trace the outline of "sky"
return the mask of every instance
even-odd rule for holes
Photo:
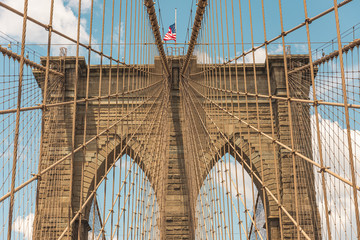
[[[167,32],[169,26],[175,22],[175,7],[177,10],[177,43],[183,43],[188,42],[196,9],[196,0],[181,1],[169,0],[158,0],[155,5],[162,36]],[[77,0],[55,0],[54,28],[76,39]],[[328,26],[334,23],[334,14],[331,13],[310,24],[310,33],[312,42],[314,42],[313,49],[321,46],[320,42],[326,42],[336,37],[336,28]],[[282,1],[284,29],[288,30],[303,22],[304,16],[302,1]],[[21,18],[0,8],[0,23],[7,23],[0,25],[0,36],[6,35],[11,36],[16,42],[21,40]],[[267,33],[267,38],[270,39],[280,34],[281,30],[280,26],[279,13],[277,1],[264,1]],[[359,1],[354,1],[339,9],[340,25],[342,32],[360,22],[360,18],[357,10],[360,6]],[[48,24],[50,0],[29,0],[29,16],[35,16],[40,22]],[[255,43],[264,43],[261,10],[261,1],[252,1],[252,15]],[[81,30],[80,41],[87,44],[89,38],[90,12],[91,0],[83,0],[82,5]],[[102,0],[94,0],[95,12],[94,11],[93,43],[101,44],[102,17]],[[47,32],[34,24],[30,23],[26,40],[27,44],[47,44]],[[329,0],[318,0],[316,1],[307,1],[309,17],[313,17],[333,6],[333,2]],[[294,51],[304,50],[303,43],[307,40],[304,30],[299,30],[286,36],[285,43],[293,45]],[[244,36],[244,43],[251,43],[250,35],[249,14],[247,1],[242,1]],[[105,30],[104,43],[110,43],[110,30],[112,1],[105,1]],[[130,21],[125,21],[125,11],[123,6],[121,25],[115,21],[114,31],[115,35],[124,30],[125,22],[130,29]],[[71,56],[75,54],[75,46],[66,45],[67,41],[54,34],[53,44],[65,44]],[[23,11],[23,0],[0,0],[18,10]],[[33,45],[32,48],[41,55],[46,55],[46,46]],[[240,22],[235,20],[236,35],[237,42],[240,42],[239,36]],[[60,46],[54,45],[52,55],[58,55]],[[235,18],[236,20],[238,15],[238,3],[234,0]],[[1,44],[8,44],[8,39],[0,39]],[[85,55],[85,49],[81,49],[80,55]],[[109,48],[105,47],[104,53],[109,53]],[[250,44],[246,44],[244,48],[250,48]],[[228,8],[232,1],[227,0]],[[115,4],[115,17],[118,12]],[[129,0],[128,9],[130,11],[131,5]],[[223,7],[226,0],[221,0]],[[296,46],[295,42],[302,42]]]
[[[177,10],[177,43],[188,43],[196,8],[196,0],[157,0],[155,6],[162,36],[167,32],[169,26],[175,22],[175,7]],[[336,117],[331,112],[335,109],[323,108],[320,119],[322,135],[326,143],[323,151],[329,160],[328,165],[335,164],[330,161],[342,155],[341,159],[347,159],[345,151],[347,147],[344,120]],[[336,49],[336,29],[334,25],[334,13],[329,14],[310,24],[310,32],[313,50],[318,50],[318,53],[314,53],[314,57],[320,57],[323,51],[326,54]],[[76,39],[77,0],[55,0],[55,7],[54,28]],[[16,43],[21,41],[21,18],[7,11],[0,7],[0,44],[9,48],[15,52],[20,53],[20,48]],[[349,4],[339,9],[341,33],[348,31],[348,35],[343,38],[344,44],[360,37],[359,25],[360,21],[360,0],[354,0]],[[46,55],[47,31],[29,22],[26,40],[27,45],[26,50],[30,59],[39,62],[39,57]],[[282,0],[284,24],[284,29],[288,30],[303,22],[304,16],[302,1],[296,1]],[[264,0],[265,6],[266,27],[268,40],[275,37],[281,33],[278,6],[278,1]],[[46,24],[48,23],[50,0],[29,0],[29,15]],[[252,1],[252,15],[255,46],[264,41],[261,11],[261,1]],[[325,74],[318,76],[318,94],[326,100],[333,101],[339,101],[339,89],[330,85]],[[306,53],[306,32],[302,29],[286,36],[285,40],[287,45],[291,45],[291,52],[296,53]],[[18,218],[14,219],[14,229],[26,239],[30,239],[29,227],[33,217],[33,212],[18,213]],[[89,24],[91,0],[82,0],[81,30],[80,41],[87,44],[90,32]],[[102,22],[102,0],[94,0],[95,8],[94,18],[93,43],[101,44]],[[307,0],[309,17],[313,17],[333,6],[333,0]],[[129,35],[125,39],[125,28],[131,29],[131,21],[124,21],[126,12],[130,15],[130,0],[127,11],[122,10],[122,21],[116,23],[114,29],[115,42],[120,35],[121,42],[129,41]],[[352,101],[359,104],[359,67],[357,59],[354,65],[348,64],[346,69],[350,70],[355,65],[355,69],[348,79],[352,79],[353,93]],[[251,49],[251,45],[249,17],[247,1],[242,1],[243,7],[243,19],[245,50]],[[75,46],[54,34],[53,40],[52,55],[57,56],[62,45],[68,48],[68,55],[75,55]],[[107,0],[105,4],[106,22],[105,26],[104,43],[111,43],[110,19],[112,2]],[[359,116],[359,111],[352,111],[352,127],[351,134],[356,141],[360,134],[360,125],[355,121]],[[333,209],[337,206],[351,201],[345,191],[336,185],[335,191],[339,191],[341,196],[345,196],[345,200],[340,202],[335,199],[337,195],[333,193],[331,201]],[[346,213],[341,212],[332,214],[332,228],[341,229],[338,218],[346,222]],[[0,0],[22,12],[23,8],[23,0]],[[119,59],[125,58],[125,62],[135,62],[128,54],[129,49],[122,47]],[[271,54],[281,54],[282,50],[276,42],[268,47]],[[236,33],[230,33],[229,40],[234,35],[239,43],[240,22],[236,21],[235,25]],[[256,54],[256,62],[264,62],[265,50],[260,49]],[[359,159],[360,148],[358,144],[354,142],[355,156]],[[36,100],[29,102],[29,106],[39,103],[41,99],[38,91]],[[101,59],[94,54],[91,63],[98,64]],[[36,139],[32,140],[34,144],[38,141],[40,131],[36,125]],[[12,79],[7,87],[14,88],[16,79]],[[200,59],[202,55],[201,48],[197,48],[195,52]],[[104,46],[104,52],[110,54],[110,46]],[[87,55],[86,49],[80,48],[80,55]],[[225,4],[225,0],[218,0],[218,7]],[[322,199],[319,195],[319,206],[323,211]],[[329,90],[333,90],[334,94],[327,99]],[[237,55],[241,52],[230,52],[230,57]],[[13,107],[14,101],[10,103],[3,108]],[[38,154],[34,153],[31,159],[38,159]],[[334,151],[339,146],[344,146],[338,152]],[[133,22],[140,17],[132,15]],[[4,124],[14,119],[7,120],[1,119]],[[95,49],[99,50],[101,45],[94,45]],[[225,58],[220,58],[215,61],[223,62]],[[337,79],[331,81],[337,81],[340,74],[336,73]],[[235,0],[235,10],[239,5]],[[334,43],[324,44],[334,39]],[[5,61],[1,59],[0,63],[6,65]],[[0,220],[0,228],[5,224]],[[312,117],[312,130],[314,127],[314,121]],[[26,159],[27,155],[23,154],[22,159]],[[204,26],[208,26],[208,22],[204,21]],[[5,72],[10,75],[17,72]],[[244,61],[251,62],[251,57]],[[115,49],[112,54],[117,57]],[[165,49],[172,44],[166,44]],[[317,145],[313,142],[315,151]],[[6,142],[1,146],[6,148]],[[340,230],[337,234],[342,237]],[[326,73],[326,68],[321,70]],[[3,90],[5,85],[0,85]],[[38,114],[33,118],[39,118]],[[8,160],[8,156],[2,158]],[[228,5],[232,2],[227,0]],[[210,4],[215,4],[212,0]],[[338,66],[333,67],[338,70]]]

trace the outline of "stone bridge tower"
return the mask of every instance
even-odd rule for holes
[[[33,239],[56,239],[67,226],[69,212],[73,214],[79,209],[80,199],[84,199],[91,194],[95,184],[94,171],[101,177],[114,161],[115,154],[126,141],[134,129],[131,121],[126,129],[115,129],[98,138],[98,144],[90,144],[86,149],[86,154],[81,151],[74,154],[73,162],[68,158],[38,181],[37,203]],[[191,157],[186,154],[184,134],[187,114],[181,111],[183,102],[181,82],[187,80],[179,75],[182,57],[168,58],[172,69],[168,119],[169,137],[169,149],[158,149],[167,153],[168,161],[160,171],[166,175],[163,182],[151,182],[156,194],[161,190],[163,198],[159,200],[161,218],[159,222],[162,239],[195,239],[194,206],[197,197],[189,173]],[[244,169],[249,172],[260,173],[260,160],[263,160],[265,168],[262,181],[272,192],[276,192],[276,183],[274,161],[278,163],[282,203],[293,217],[295,213],[293,177],[292,152],[277,147],[275,160],[271,141],[263,140],[260,145],[255,132],[248,133],[248,129],[225,114],[215,119],[230,139],[234,139],[233,143],[248,163],[252,162],[254,170]],[[47,110],[43,130],[43,150],[40,169],[44,169],[71,152],[71,127],[73,104],[55,106]],[[300,212],[301,226],[313,239],[320,239],[320,220],[315,199],[314,175],[311,165],[300,159],[296,159],[297,164],[296,169],[301,191],[299,195],[299,202],[305,211]],[[110,71],[110,66],[90,66],[89,96],[85,96],[87,69],[84,58],[80,58],[77,99],[99,97],[98,82],[101,74],[103,81],[100,95],[107,95],[109,79],[116,79],[117,70]],[[65,72],[65,78],[50,78],[49,84],[58,84],[57,90],[51,93],[51,99],[61,102],[72,101],[74,97],[75,57],[55,58],[50,60],[53,65],[61,65]],[[85,108],[88,107],[87,130],[93,134],[106,128],[105,119],[114,118],[116,111],[109,115],[103,116],[95,104],[77,103],[75,145],[80,147],[83,142],[84,116]],[[272,99],[274,125],[276,129],[277,138],[283,143],[290,143],[290,132],[287,102]],[[284,66],[282,56],[269,56],[268,62],[270,67],[271,91],[274,96],[286,97]],[[268,225],[271,239],[279,239],[280,234],[278,205],[265,194],[263,201],[267,207]],[[269,100],[259,100],[260,117],[263,124],[262,131],[271,135],[271,124],[269,114]],[[81,227],[76,221],[73,225],[72,232],[73,239],[77,239],[78,228],[81,228],[81,239],[87,239],[90,203],[83,214]],[[152,166],[151,156],[143,151],[135,160],[147,175],[150,182],[155,178],[150,170]],[[265,95],[268,91],[265,64],[257,64],[257,77],[259,93]],[[205,151],[200,154],[208,161],[202,166],[198,166],[198,171],[205,180],[209,170],[216,164],[216,157],[210,152]],[[129,104],[133,94],[117,102],[100,99],[99,103],[111,109],[117,104],[124,104],[128,112],[136,105]],[[296,229],[290,219],[284,216],[283,227],[285,239],[296,239]],[[224,81],[228,81],[230,74],[230,67],[232,75],[237,67],[239,86],[243,85],[243,67],[232,65],[225,69]],[[160,59],[156,58],[153,65],[146,66],[157,75],[150,80],[154,83],[161,80],[162,69]],[[129,142],[125,153],[138,152],[145,140],[140,137]],[[218,133],[207,123],[217,147],[225,155],[228,143],[216,137]],[[250,123],[256,125],[255,98],[248,97],[248,106]],[[311,142],[311,134],[308,129],[296,129],[295,134],[303,141]],[[302,91],[304,99],[308,97],[310,86],[309,79],[302,73],[298,74],[303,86],[309,86]],[[249,65],[246,70],[249,92],[253,92],[254,86],[252,69]],[[200,72],[201,68],[193,57],[188,68],[189,73]],[[33,72],[40,87],[44,88],[43,75],[39,72]],[[294,54],[291,58],[303,63],[307,63],[307,56]],[[133,74],[125,67],[119,67],[120,80],[126,74]],[[295,110],[293,119],[311,122],[309,113],[297,119]],[[81,174],[85,175],[82,196],[80,189]],[[245,99],[241,98],[235,105],[245,106]],[[193,80],[201,82],[205,76],[197,75]],[[62,151],[53,151],[55,145],[61,147]],[[200,94],[204,88],[194,86]],[[70,188],[74,189],[71,198],[69,194]],[[50,193],[55,193],[59,197],[53,198]],[[57,210],[49,214],[50,207]],[[236,153],[229,151],[238,160]],[[255,182],[261,192],[260,184]],[[48,129],[56,129],[50,133]],[[69,211],[69,206],[74,210]],[[309,150],[308,155],[312,154]]]

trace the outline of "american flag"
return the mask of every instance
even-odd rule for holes
[[[165,41],[174,40],[176,43],[176,33],[175,24],[173,24],[169,26],[169,30],[164,37],[163,41],[164,40]]]

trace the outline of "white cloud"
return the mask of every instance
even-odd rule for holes
[[[78,9],[79,4],[79,0],[64,0],[65,3],[75,11],[79,10]],[[81,5],[82,11],[86,11],[90,9],[91,7],[91,0],[82,0],[81,3]]]
[[[234,223],[239,220],[237,214],[240,214],[240,220],[244,221],[243,226],[245,228],[245,220],[249,223],[248,227],[249,229],[252,222],[249,215],[253,216],[254,209],[253,208],[253,203],[256,202],[257,194],[257,190],[256,186],[252,184],[251,177],[246,171],[243,172],[242,166],[231,157],[229,162],[229,155],[225,153],[225,156],[213,167],[204,183],[203,189],[201,191],[204,196],[204,192],[209,192],[212,185],[215,185],[218,190],[221,190],[216,193],[220,195],[232,192],[231,193],[231,199],[236,208],[239,199],[240,208],[236,213],[233,209],[233,215]],[[264,240],[266,236],[266,231],[263,227],[265,222],[265,216],[263,206],[260,198],[256,210],[256,224],[260,234]],[[206,207],[200,211],[201,207],[201,204],[206,206],[206,204],[211,202],[211,200],[203,198],[200,202],[200,196],[199,196],[197,208],[199,209],[198,218],[202,218],[204,215],[213,213],[207,213],[208,209]],[[255,239],[254,228],[252,229],[253,233],[251,239]],[[246,202],[246,207],[249,211],[249,213],[245,213],[245,200]],[[217,198],[220,203],[223,201],[221,197]],[[216,203],[222,208],[223,204]],[[254,198],[253,200],[252,190],[254,190]],[[232,182],[228,179],[231,175]],[[240,195],[238,200],[237,196],[238,192]],[[205,195],[209,198],[211,195]],[[237,183],[239,187],[235,187]],[[233,206],[231,202],[229,206]],[[203,214],[202,211],[205,211]]]
[[[290,51],[294,54],[302,54],[307,53],[307,46],[302,44],[295,44],[291,46],[290,47]],[[255,63],[264,63],[266,58],[266,53],[265,48],[260,48],[255,51]],[[268,55],[272,55],[283,54],[283,46],[280,44],[276,45],[269,45],[268,50]],[[250,53],[245,56],[245,62],[248,63],[252,63],[253,61],[253,55],[254,54]],[[242,53],[238,52],[237,55],[241,54]],[[245,51],[249,51],[249,49]]]
[[[355,222],[355,215],[353,202],[353,193],[350,186],[333,177],[328,174],[325,174],[327,193],[331,232],[334,238],[346,239],[350,239],[356,235],[356,226],[350,223]],[[347,130],[341,127],[339,123],[319,116],[319,120],[321,139],[323,158],[325,166],[330,167],[330,170],[347,179],[351,180],[350,164],[349,159],[349,151],[347,139]],[[352,141],[352,146],[355,164],[355,170],[357,177],[357,184],[359,184],[360,164],[360,130],[351,130],[350,133]],[[323,229],[323,234],[326,234],[325,208],[324,197],[321,185],[321,175],[315,170],[315,177],[318,187],[317,193],[318,197],[318,205],[321,217]],[[318,148],[317,135],[314,115],[312,115],[311,120],[313,155],[314,161],[320,163]]]
[[[343,102],[343,96],[342,89],[341,76],[340,61],[333,61],[326,64],[319,65],[319,70],[316,75],[316,79],[315,83],[317,98],[324,101],[335,102]],[[359,104],[353,101],[359,102],[360,88],[360,68],[355,64],[345,64],[344,68],[345,72],[345,81],[347,85],[348,97],[349,103]],[[310,98],[313,99],[312,92],[312,87],[311,89]],[[351,94],[352,92],[354,100],[352,98]]]
[[[350,224],[356,222],[355,218],[353,194],[351,186],[348,185],[333,177],[329,174],[325,174],[328,204],[330,215],[330,226],[333,237],[339,239],[352,239],[356,237],[356,224]],[[347,130],[335,121],[323,118],[319,116],[320,129],[323,157],[325,166],[330,167],[330,170],[351,181],[351,175],[349,157],[349,151],[347,139]],[[224,158],[224,162],[218,162],[209,174],[218,176],[215,183],[217,188],[221,190],[224,195],[230,188],[229,173],[235,184],[236,182],[236,173],[239,185],[238,191],[244,199],[246,199],[247,208],[252,211],[253,203],[251,177],[245,172],[245,188],[246,194],[244,194],[243,185],[243,176],[241,164],[236,163],[236,169],[234,160],[230,160],[230,165],[227,153]],[[317,202],[321,219],[322,231],[323,237],[326,238],[326,226],[324,198],[321,186],[321,175],[318,168],[314,167]],[[355,170],[357,177],[358,186],[360,182],[360,130],[351,130],[352,146],[355,164]],[[315,116],[311,115],[311,122],[313,159],[316,163],[320,163],[315,120]],[[263,226],[263,211],[257,212],[257,221],[259,221],[259,226]],[[232,198],[235,203],[237,190],[231,182],[231,188]],[[255,187],[255,198],[257,192]]]
[[[123,155],[121,158],[116,161],[115,165],[116,167],[120,167],[121,165],[121,168],[125,171],[129,170],[129,167],[132,166],[135,164],[136,166],[136,163],[135,163],[132,165],[133,161],[133,160],[130,156],[126,155]]]
[[[114,27],[113,42],[115,44],[113,48],[113,56],[115,56],[115,59],[118,54],[118,50],[119,50],[117,46],[115,45],[119,43],[119,34],[120,36],[120,60],[122,55],[123,57],[124,55],[124,53],[125,45],[123,45],[125,42],[125,26],[124,22],[121,22],[120,25],[120,29],[119,31],[119,26]]]
[[[16,218],[12,225],[13,231],[18,232],[24,235],[25,239],[30,240],[32,239],[32,235],[34,218],[34,214],[32,213],[31,213],[25,217],[20,216]]]
[[[254,57],[252,52],[248,51],[252,50],[250,49],[245,50],[245,53],[249,52],[246,56],[244,57],[245,58],[241,57],[237,60],[237,63],[242,63],[244,58],[246,63],[253,63],[254,59],[253,59],[255,56],[255,63],[264,63],[266,58],[266,53],[265,48],[258,48],[254,53]],[[214,63],[214,57],[209,55],[206,51],[196,50],[195,49],[194,53],[197,57],[197,59],[198,63],[202,64],[203,63]],[[280,44],[272,44],[274,45],[269,45],[268,50],[268,55],[281,54],[282,56],[283,52],[283,46]],[[307,45],[301,44],[294,44],[293,46],[292,44],[290,50],[292,50],[293,54],[301,54],[307,53]],[[220,57],[216,57],[217,63],[223,63],[224,59]],[[242,51],[238,51],[237,53],[236,51],[236,56],[238,56],[242,55]],[[235,56],[231,56],[234,53],[231,53],[230,56],[230,60],[235,58]],[[226,60],[228,60],[227,57]]]
[[[276,45],[269,45],[268,50],[269,54],[283,54],[283,46],[280,44]]]
[[[266,52],[264,48],[260,48],[256,50],[254,52],[250,52],[249,53],[250,49],[245,50],[245,53],[249,52],[245,57],[241,57],[237,59],[237,63],[243,63],[243,60],[245,60],[245,63],[253,63],[255,60],[255,63],[264,63],[266,58]],[[237,57],[242,55],[244,53],[239,51],[236,54]],[[235,57],[236,56],[232,57],[229,59],[234,59]],[[271,54],[269,51],[268,54]]]
[[[204,52],[199,50],[195,50],[194,53],[195,56],[197,56],[197,63],[200,64],[208,64],[212,63],[212,59],[210,57],[207,53],[208,52]]]
[[[306,44],[295,44],[291,46],[291,51],[294,55],[294,53],[297,54],[308,54],[308,45]]]
[[[264,48],[258,48],[253,54],[252,52],[246,55],[245,58],[245,62],[248,63],[253,63],[255,61],[255,63],[264,63],[266,58],[266,52]],[[255,59],[254,58],[255,56]]]
[[[308,48],[307,44],[292,44],[290,45],[285,45],[286,49],[286,51],[289,46],[290,53],[293,54],[307,54],[308,52]],[[268,46],[268,54],[278,54],[283,55],[283,45],[279,43],[274,43]]]
[[[235,56],[228,58],[226,57],[225,59],[219,56],[216,56],[214,61],[214,57],[209,55],[207,52],[199,50],[195,50],[193,54],[197,56],[197,62],[200,64],[210,64],[215,62],[216,63],[221,64],[235,58]],[[259,48],[254,52],[255,62],[256,63],[264,63],[266,58],[266,53],[264,48]],[[245,63],[253,63],[254,59],[253,58],[253,53],[251,52],[244,57],[245,59]],[[237,60],[237,63],[242,63],[243,59],[242,57]],[[238,52],[237,51],[236,56],[240,56],[243,52]],[[246,50],[245,52],[249,51],[250,50]],[[231,62],[234,63],[235,61]]]
[[[77,9],[74,5],[75,0],[54,0],[54,9],[53,28],[62,33],[76,40],[77,32]],[[22,18],[15,14],[3,8],[0,8],[0,30],[14,38],[20,40],[22,35]],[[28,16],[34,18],[44,24],[49,24],[50,6],[50,0],[29,0],[28,11]],[[27,22],[26,41],[28,43],[36,43],[47,44],[48,31],[29,21]],[[4,0],[3,2],[23,13],[23,0]],[[89,36],[85,29],[86,23],[86,19],[81,19],[80,36],[80,41],[84,43],[88,41]],[[53,34],[52,43],[57,44],[62,44],[66,45],[71,43],[56,34]],[[74,54],[75,47],[71,46],[68,50],[68,54]],[[90,0],[86,0],[84,5],[85,9]],[[57,52],[53,53],[57,55]]]

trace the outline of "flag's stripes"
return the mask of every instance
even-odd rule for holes
[[[175,24],[173,24],[169,26],[169,30],[164,37],[164,39],[162,40],[167,41],[172,40],[176,41],[176,33]]]

